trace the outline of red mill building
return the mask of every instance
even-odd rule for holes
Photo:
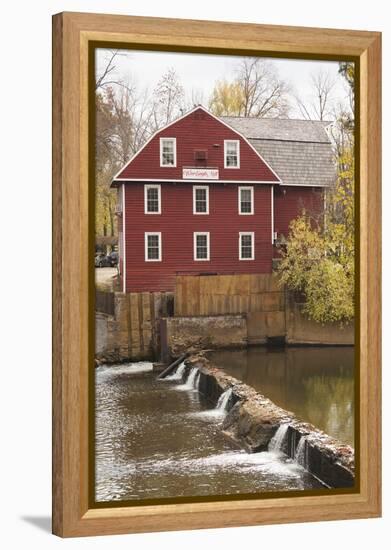
[[[287,119],[264,119],[237,117],[216,117],[199,105],[154,134],[113,179],[112,186],[118,187],[119,203],[119,236],[120,270],[124,292],[155,291],[173,291],[177,274],[242,274],[271,273],[276,241],[282,235],[287,235],[289,224],[304,208],[321,211],[323,202],[323,189],[333,183],[334,171],[331,146],[324,122]]]

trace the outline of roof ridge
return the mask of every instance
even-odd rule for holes
[[[330,145],[332,141],[319,141],[309,140],[287,139],[275,138],[261,137],[248,137],[250,138],[246,138],[250,141],[273,141],[293,143],[304,143],[323,144]]]
[[[335,121],[316,120],[308,119],[293,118],[283,117],[251,117],[235,115],[220,115],[219,118],[233,118],[249,120],[275,120],[285,121],[306,122],[326,124],[331,124]]]

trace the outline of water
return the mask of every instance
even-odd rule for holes
[[[224,412],[228,410],[229,403],[232,393],[232,388],[230,388],[223,392],[220,396],[216,406],[216,409],[222,412]]]
[[[228,373],[252,386],[283,408],[294,413],[303,420],[311,423],[337,439],[354,446],[354,347],[323,347],[287,348],[280,350],[268,350],[264,347],[250,348],[246,350],[218,351],[209,354],[210,359]]]
[[[96,368],[96,500],[100,502],[173,497],[260,493],[275,491],[285,491],[321,488],[321,484],[302,468],[285,457],[268,452],[249,454],[235,447],[221,434],[221,422],[225,415],[213,408],[194,387],[197,382],[197,371],[192,376],[192,386],[180,391],[182,384],[175,380],[162,382],[155,379],[150,363]]]
[[[295,454],[294,459],[296,463],[306,468],[308,463],[308,457],[307,453],[308,449],[307,444],[307,438],[304,436],[302,436],[299,441]]]
[[[184,360],[172,373],[168,375],[164,378],[161,379],[163,380],[182,380],[185,370],[186,366]]]
[[[270,441],[267,449],[271,452],[279,453],[284,451],[287,455],[285,446],[287,443],[287,437],[289,425],[287,423],[281,424],[273,437]]]
[[[185,376],[185,381],[181,384],[174,387],[174,389],[182,391],[193,391],[198,390],[199,382],[200,378],[200,374],[197,368],[193,367],[187,375],[187,379]],[[183,381],[184,378],[183,373],[180,379]],[[166,376],[165,380],[169,379]],[[177,380],[178,378],[173,378]]]

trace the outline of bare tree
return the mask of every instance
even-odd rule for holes
[[[187,97],[185,106],[186,110],[189,110],[193,108],[198,105],[204,105],[206,104],[205,95],[204,91],[202,89],[198,88],[192,88],[190,93]]]
[[[104,66],[96,76],[95,83],[95,90],[101,90],[106,87],[110,87],[117,86],[127,89],[132,90],[129,86],[124,80],[120,78],[116,78],[116,72],[117,66],[115,63],[116,59],[120,56],[125,57],[129,54],[123,53],[119,50],[109,50],[106,58],[106,62]]]
[[[240,63],[237,72],[237,81],[241,88],[243,97],[242,101],[241,116],[263,117],[275,118],[287,116],[289,112],[289,100],[288,98],[289,88],[288,84],[279,78],[275,66],[269,61],[259,58],[244,58]]]
[[[177,73],[173,68],[169,68],[163,75],[159,81],[153,93],[154,99],[154,118],[156,130],[157,129],[169,123],[183,112],[184,106],[184,89],[179,80]]]
[[[217,81],[209,101],[209,108],[218,116],[241,116],[263,118],[261,117],[275,118],[288,116],[290,108],[289,99],[289,85],[279,78],[275,66],[270,62],[260,58],[243,58],[238,64],[236,70],[236,78],[230,82],[223,80]]]
[[[303,118],[310,120],[319,120],[324,121],[332,118],[334,107],[334,99],[332,93],[336,83],[335,79],[327,72],[321,69],[317,72],[312,74],[310,79],[311,85],[311,97],[306,101],[296,95],[296,101]]]

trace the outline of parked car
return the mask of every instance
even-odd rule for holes
[[[102,253],[99,253],[95,255],[95,267],[110,267],[111,265],[110,261],[106,255]]]
[[[119,261],[119,257],[118,252],[114,251],[113,251],[109,254],[108,254],[107,258],[109,262],[111,267],[115,267],[117,266]]]

